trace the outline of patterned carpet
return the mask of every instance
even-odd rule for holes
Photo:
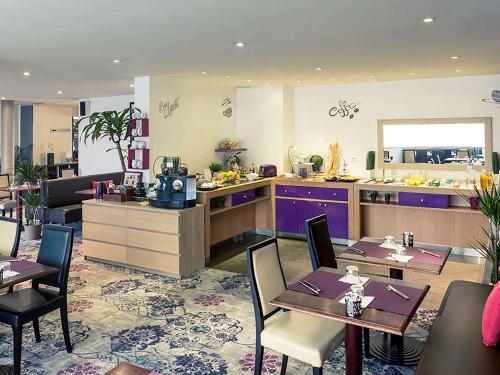
[[[74,347],[73,354],[68,354],[65,350],[58,313],[51,314],[42,319],[40,323],[42,342],[36,344],[31,324],[24,327],[22,373],[29,375],[55,374],[60,375],[94,375],[103,374],[123,360],[165,374],[217,375],[253,373],[254,351],[254,320],[248,281],[245,275],[210,269],[206,269],[191,278],[182,281],[169,278],[86,261],[82,258],[81,233],[78,229],[75,240],[69,285],[70,292],[69,312],[71,336]],[[407,331],[412,336],[424,341],[435,315],[435,311],[420,309]],[[414,368],[385,365],[377,360],[364,360],[364,375],[387,374],[414,374]],[[12,362],[12,337],[10,327],[0,325],[0,364],[4,368]],[[345,353],[342,345],[325,365],[325,374],[344,374]],[[266,352],[263,374],[280,373],[280,356],[275,353]],[[35,260],[39,242],[22,240],[19,257]],[[290,359],[287,374],[294,375],[311,374],[311,367]]]

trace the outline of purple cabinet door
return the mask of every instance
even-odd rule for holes
[[[302,200],[298,202],[298,228],[297,232],[304,234],[306,233],[305,224],[306,220],[320,215],[324,213],[323,206],[323,202],[313,201],[306,201]]]
[[[231,206],[235,206],[255,200],[255,189],[248,189],[250,190],[246,190],[239,192],[231,194]]]
[[[298,188],[297,186],[283,185],[276,185],[276,196],[293,197],[297,197],[298,193]]]
[[[416,193],[400,192],[398,195],[399,205],[419,207],[440,208],[449,208],[449,196],[442,194],[434,194]]]
[[[326,200],[344,201],[348,201],[348,191],[347,189],[339,188],[324,188],[323,191],[323,199]]]
[[[449,208],[449,197],[448,195],[440,194],[425,194],[426,206],[426,207],[435,208]]]
[[[296,200],[284,199],[277,198],[275,203],[276,203],[275,210],[276,208],[276,231],[282,232],[297,233],[297,224],[298,206]]]
[[[328,226],[330,237],[338,238],[343,239],[348,239],[348,203],[334,203],[330,202],[328,203],[324,203],[324,212],[327,217]]]

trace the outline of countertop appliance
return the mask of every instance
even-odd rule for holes
[[[170,175],[158,174],[156,181],[156,197],[151,197],[149,200],[151,206],[161,208],[169,208],[182,209],[196,206],[196,175],[190,175],[182,176],[174,174]]]
[[[264,177],[276,177],[277,175],[277,168],[275,165],[269,164],[264,164],[260,166],[259,171],[259,176]]]

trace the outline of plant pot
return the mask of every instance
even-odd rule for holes
[[[385,205],[386,204],[390,204],[391,198],[391,194],[384,194]]]
[[[369,194],[369,198],[370,196],[371,203],[376,203],[376,201],[378,196],[378,192],[376,191],[370,191]]]
[[[42,226],[41,224],[36,224],[34,225],[25,225],[25,239],[28,240],[37,240],[41,238],[41,234]]]
[[[479,205],[479,201],[477,197],[470,197],[469,199],[470,207],[471,209],[476,210],[477,210]]]

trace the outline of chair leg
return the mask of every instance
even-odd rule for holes
[[[261,375],[263,358],[264,350],[263,346],[260,345],[260,341],[258,342],[257,342],[255,358],[254,375]]]
[[[282,362],[280,375],[285,375],[286,373],[288,358],[288,356],[284,355],[282,357]]]
[[[370,330],[367,328],[363,328],[363,336],[364,350],[364,354],[365,358],[371,358],[370,349]]]
[[[317,367],[313,367],[313,375],[323,375],[323,369],[322,367],[318,368]]]
[[[40,332],[39,327],[39,321],[38,317],[37,317],[33,319],[33,326],[36,342],[40,342],[41,340]]]
[[[22,340],[22,326],[20,327],[13,327],[13,350],[14,364],[13,374],[16,375],[20,375],[21,373],[21,362]]]
[[[13,210],[11,207],[10,212],[10,218],[14,217],[13,216]]]
[[[63,333],[66,347],[68,353],[72,353],[72,348],[69,331],[69,325],[68,321],[67,306],[65,302],[61,307],[60,309],[62,326]]]
[[[2,216],[5,217],[5,209],[2,209]]]

